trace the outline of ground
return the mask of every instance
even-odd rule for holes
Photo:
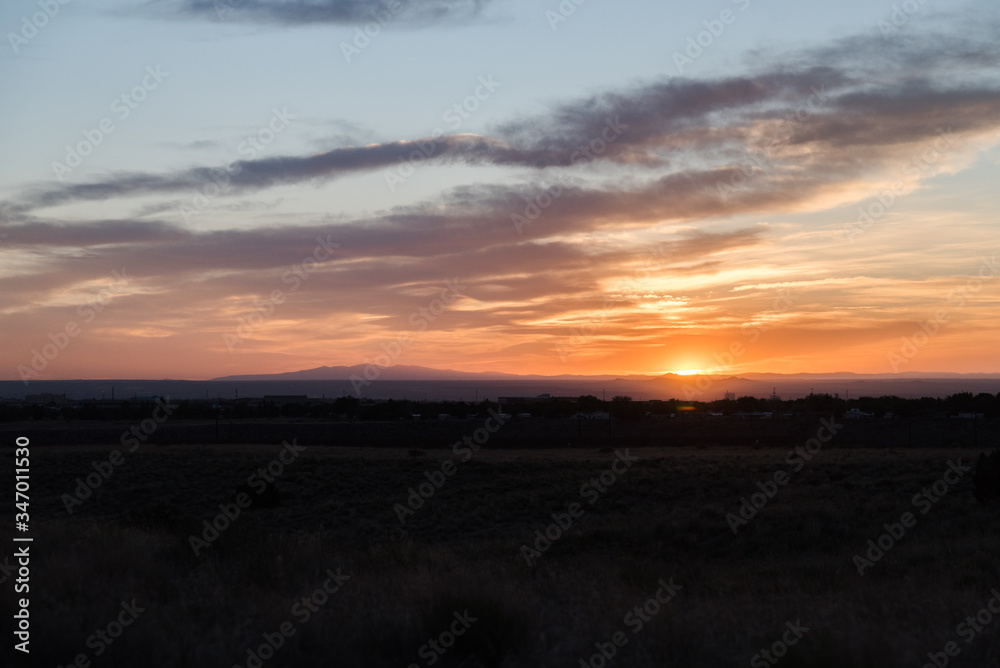
[[[135,666],[740,666],[920,666],[944,658],[953,666],[994,666],[1000,659],[1000,619],[968,623],[1000,590],[998,506],[982,506],[972,499],[970,466],[980,451],[962,448],[880,449],[845,447],[835,441],[788,457],[792,447],[618,447],[540,449],[484,448],[466,455],[443,449],[307,446],[293,457],[287,449],[276,482],[282,497],[277,507],[234,506],[236,487],[280,457],[283,445],[144,445],[123,458],[83,501],[73,491],[108,460],[112,446],[35,446],[32,453],[33,552],[31,605],[37,620],[32,644],[34,665],[70,665],[80,653],[96,665]],[[94,634],[119,618],[125,605],[143,609],[109,645]]]

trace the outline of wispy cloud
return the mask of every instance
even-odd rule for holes
[[[310,155],[284,155],[232,163],[226,195],[235,196],[281,185],[325,181],[353,173],[389,168],[428,145],[421,158],[429,163],[507,166],[543,170],[611,164],[633,169],[633,179],[660,173],[641,188],[609,185],[609,191],[587,197],[615,200],[614,191],[692,216],[730,213],[734,206],[715,202],[719,183],[731,180],[749,156],[766,155],[769,165],[751,184],[735,193],[741,205],[753,209],[782,200],[789,202],[850,185],[851,180],[871,177],[946,132],[957,138],[993,133],[1000,127],[1000,83],[995,75],[1000,49],[993,41],[972,42],[974,36],[937,36],[930,41],[940,47],[932,60],[908,42],[856,38],[796,55],[797,67],[774,63],[753,74],[719,80],[666,79],[561,104],[550,115],[513,120],[498,127],[492,136],[462,134],[342,147]],[[11,221],[33,209],[73,202],[182,192],[195,189],[211,179],[213,167],[197,167],[170,173],[118,173],[96,182],[37,187],[20,202],[6,202],[0,214]],[[613,142],[603,142],[602,134],[611,123],[621,131]],[[862,65],[855,55],[860,48],[873,57]],[[789,124],[786,119],[804,115],[809,121]],[[551,179],[565,180],[564,170],[552,173]],[[957,69],[963,73],[957,79],[946,74]],[[602,150],[588,151],[596,143]]]
[[[405,22],[418,25],[470,19],[479,15],[490,0],[185,0],[174,10],[178,15],[191,18],[218,19],[220,3],[224,5],[226,19],[267,24],[293,25],[322,23],[351,24],[376,20],[378,15],[392,11],[399,14]]]
[[[132,335],[187,342],[208,354],[222,349],[220,336],[258,295],[270,294],[322,237],[340,246],[242,350],[281,358],[335,337],[344,350],[360,350],[374,337],[409,330],[408,315],[447,278],[459,277],[467,288],[426,340],[443,351],[460,342],[496,361],[517,355],[549,355],[568,327],[599,308],[623,281],[637,284],[607,311],[599,338],[579,355],[604,354],[625,340],[637,342],[635,355],[701,333],[703,347],[729,344],[723,333],[766,309],[775,289],[790,288],[822,298],[817,309],[804,297],[759,352],[764,356],[813,344],[838,345],[837,330],[851,330],[839,342],[884,341],[913,329],[895,298],[911,303],[930,288],[909,276],[877,276],[855,254],[837,271],[835,262],[821,266],[806,256],[845,241],[829,231],[811,229],[808,249],[778,248],[778,228],[745,220],[822,210],[862,199],[929,150],[942,154],[924,167],[911,164],[905,187],[913,190],[974,152],[972,141],[995,141],[1000,134],[1000,49],[986,24],[909,39],[884,39],[877,33],[789,54],[756,57],[743,74],[720,79],[665,77],[564,102],[546,114],[515,118],[482,132],[344,146],[306,155],[277,155],[233,163],[222,201],[236,210],[248,207],[248,198],[277,186],[314,185],[389,168],[430,141],[435,149],[422,159],[431,164],[511,168],[504,183],[476,180],[427,196],[424,201],[355,217],[332,218],[322,211],[300,213],[294,225],[277,218],[268,227],[205,230],[166,218],[175,203],[210,179],[216,166],[199,166],[167,172],[120,172],[84,183],[37,183],[17,199],[0,203],[2,248],[21,255],[16,270],[0,271],[0,320],[31,316],[35,331],[14,336],[12,327],[0,327],[0,346],[22,348],[73,310],[113,267],[132,267],[135,277],[100,324],[109,344]],[[370,2],[274,3],[246,1],[238,9],[248,20],[353,22],[367,18]],[[64,206],[137,198],[135,218],[67,221]],[[485,3],[433,2],[411,8],[424,21],[479,13]],[[518,234],[510,218],[548,193],[544,211]],[[195,17],[211,11],[211,3],[188,3],[183,11]],[[601,138],[610,123],[621,130],[611,142]],[[972,306],[962,313],[980,319],[984,311]],[[908,261],[903,256],[880,260],[895,266]],[[946,156],[939,147],[942,135],[950,138]],[[947,279],[932,287],[947,295]]]

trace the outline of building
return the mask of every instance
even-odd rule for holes
[[[57,406],[63,406],[67,404],[67,399],[65,394],[41,393],[39,394],[25,395],[25,403],[46,405],[53,404]]]
[[[264,395],[263,400],[264,403],[271,403],[276,405],[295,404],[308,404],[310,401],[307,395]]]

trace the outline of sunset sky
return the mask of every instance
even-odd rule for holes
[[[713,2],[458,0],[200,0],[139,2],[15,0],[3,4],[0,194],[0,379],[205,378],[373,362],[514,373],[813,372],[999,372],[1000,288],[1000,13],[994,0],[808,3],[785,0],[717,0]]]

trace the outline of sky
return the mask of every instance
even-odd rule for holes
[[[205,378],[339,365],[419,365],[468,371],[557,374],[812,372],[1000,372],[1000,266],[998,260],[1000,145],[1000,12],[993,2],[943,1],[804,3],[787,0],[717,0],[713,2],[456,0],[151,0],[147,2],[12,0],[0,7],[0,143],[0,378],[22,380],[93,378]]]

